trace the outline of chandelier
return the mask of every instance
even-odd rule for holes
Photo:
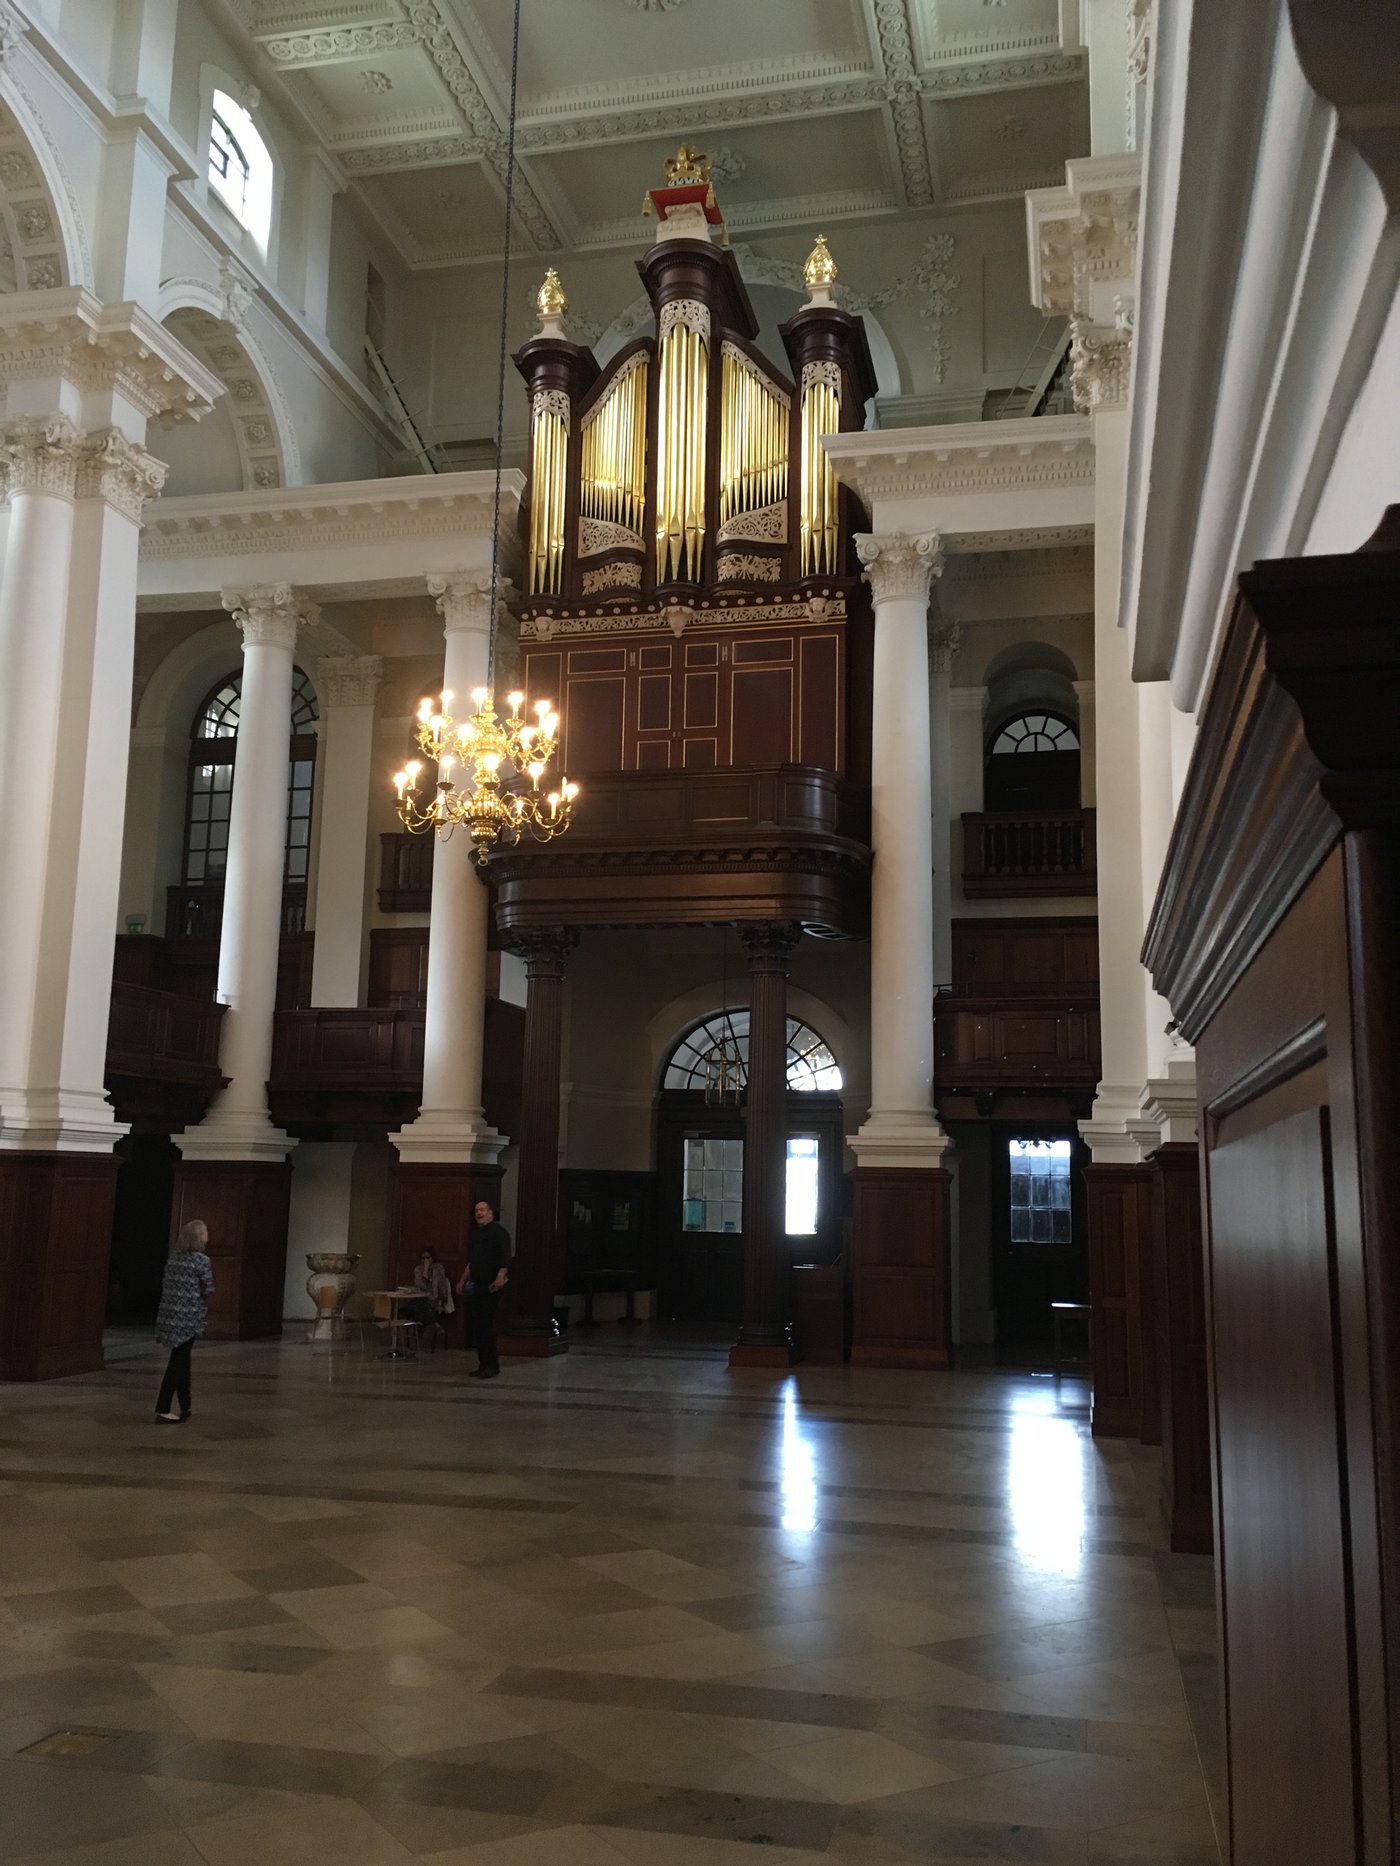
[[[415,737],[424,758],[438,767],[430,798],[419,796],[424,762],[412,758],[394,776],[398,815],[411,834],[432,833],[444,841],[460,826],[469,834],[477,864],[484,867],[493,848],[516,845],[524,834],[545,843],[568,828],[578,784],[564,781],[543,794],[539,785],[556,751],[560,718],[548,699],[535,703],[533,721],[522,715],[523,692],[507,695],[508,717],[497,715],[492,689],[500,603],[500,517],[517,108],[521,0],[515,0],[506,164],[502,287],[499,346],[487,684],[472,691],[473,715],[459,723],[448,714],[454,694],[443,690],[437,704],[424,697],[418,711]]]
[[[522,716],[523,693],[508,694],[509,717],[498,718],[489,689],[482,687],[473,691],[474,714],[459,724],[447,712],[454,695],[444,690],[436,707],[428,697],[420,703],[416,728],[417,743],[425,758],[438,766],[432,798],[420,800],[421,761],[412,759],[394,777],[400,818],[411,833],[433,832],[445,840],[459,826],[470,835],[477,863],[484,866],[493,847],[517,844],[524,834],[545,843],[568,827],[578,786],[568,781],[542,795],[539,784],[556,749],[559,717],[547,699],[537,702],[535,723]],[[460,786],[452,773],[460,769],[466,781]]]

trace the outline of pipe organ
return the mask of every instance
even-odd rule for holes
[[[860,427],[875,384],[863,324],[834,301],[835,265],[820,238],[806,268],[808,299],[779,330],[787,370],[759,345],[759,327],[732,252],[711,237],[723,223],[703,159],[684,150],[647,201],[659,220],[657,240],[637,264],[655,315],[651,334],[638,335],[604,362],[567,337],[563,291],[553,273],[539,296],[541,327],[514,358],[530,394],[527,587],[515,598],[526,665],[543,656],[528,685],[560,694],[569,741],[563,750],[570,772],[799,760],[842,767],[848,682],[846,622],[865,600],[850,540],[857,518],[820,445],[826,434]]]

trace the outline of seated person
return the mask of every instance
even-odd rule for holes
[[[453,1313],[454,1305],[450,1282],[444,1269],[430,1248],[424,1248],[414,1269],[413,1286],[422,1293],[421,1299],[401,1304],[401,1312],[425,1328],[438,1324],[445,1324],[445,1317]]]

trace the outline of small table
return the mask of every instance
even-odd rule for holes
[[[408,1331],[417,1327],[416,1322],[398,1313],[404,1303],[423,1299],[425,1293],[414,1287],[372,1292],[374,1320],[387,1322],[391,1348],[380,1358],[400,1360],[417,1358],[400,1344],[408,1340]]]
[[[1062,1352],[1062,1324],[1065,1317],[1070,1316],[1084,1319],[1091,1357],[1092,1353],[1091,1310],[1088,1303],[1057,1301],[1051,1303],[1054,1375],[1057,1380],[1062,1376],[1063,1357]]]

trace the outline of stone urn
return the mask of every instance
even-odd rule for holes
[[[312,1345],[330,1345],[349,1298],[356,1289],[354,1270],[360,1259],[356,1253],[312,1252],[305,1255],[310,1272],[305,1287],[316,1309],[316,1320],[308,1336]]]

